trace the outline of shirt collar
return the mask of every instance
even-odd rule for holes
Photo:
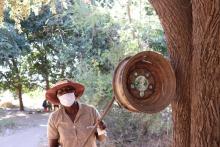
[[[75,101],[78,103],[79,109],[76,115],[74,122],[76,122],[78,119],[81,113],[82,109],[81,103],[79,101]]]

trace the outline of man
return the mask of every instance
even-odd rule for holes
[[[78,100],[82,95],[84,91],[84,86],[81,84],[67,79],[57,83],[51,88],[47,90],[46,95],[47,100],[56,105],[61,104],[61,108],[51,114],[48,121],[48,125],[47,132],[49,147],[57,147],[61,144],[61,147],[96,147],[96,139],[103,142],[106,138],[105,124],[101,121],[99,121],[100,116],[98,112],[94,107],[84,104],[80,103]],[[98,121],[98,127],[94,130],[94,126]]]
[[[44,111],[44,112],[48,112],[47,102],[46,98],[43,102],[42,107],[43,105]]]

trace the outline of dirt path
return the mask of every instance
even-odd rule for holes
[[[43,142],[44,137],[46,137],[46,126],[38,126],[40,127],[35,127],[26,129],[21,131],[21,130],[16,132],[15,134],[7,136],[1,137],[0,138],[1,146],[4,147],[40,147],[44,146]]]
[[[47,122],[49,114],[50,113],[38,113],[30,114],[26,112],[12,112],[10,116],[13,116],[9,118],[6,117],[10,115],[5,115],[6,118],[16,122],[16,124],[14,128],[6,128],[0,137],[0,139],[1,147],[47,147],[46,131],[47,127]],[[4,117],[1,118],[4,119]]]

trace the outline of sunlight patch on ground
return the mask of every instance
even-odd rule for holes
[[[5,115],[7,116],[0,117],[0,120],[8,119],[8,118],[21,117],[29,118],[29,116],[23,113],[19,113],[17,114],[12,115],[10,114]]]
[[[43,124],[38,125],[41,127],[47,127],[47,125]]]
[[[0,120],[3,119],[5,119],[14,117],[16,116],[11,115],[7,115],[3,117],[2,116]]]
[[[24,116],[29,117],[25,114],[23,113],[19,113],[15,115],[18,116]]]

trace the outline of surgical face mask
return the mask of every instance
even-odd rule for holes
[[[57,96],[60,101],[60,103],[64,106],[68,107],[72,106],[73,102],[74,104],[75,98],[75,94],[73,93],[67,93],[60,96]]]

